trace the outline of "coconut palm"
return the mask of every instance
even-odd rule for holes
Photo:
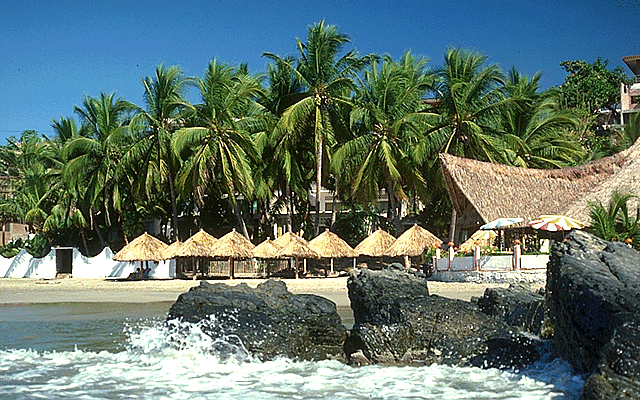
[[[351,197],[360,202],[371,202],[377,200],[381,186],[387,190],[391,213],[390,219],[399,230],[398,200],[407,200],[406,187],[416,190],[425,187],[417,161],[413,156],[412,148],[420,141],[421,134],[428,126],[428,115],[424,113],[423,97],[428,90],[432,89],[434,77],[426,68],[427,59],[413,56],[410,52],[406,52],[398,63],[387,56],[381,64],[375,63],[364,74],[363,84],[354,101],[354,107],[351,113],[351,128],[358,136],[344,144],[334,155],[332,166],[334,173],[349,183]]]
[[[290,66],[295,61],[291,56],[281,60],[277,59],[267,66],[268,83],[265,97],[261,100],[261,104],[268,110],[271,117],[271,123],[267,134],[259,134],[254,138],[263,162],[257,165],[258,172],[256,186],[256,193],[259,198],[263,198],[266,204],[271,204],[274,209],[279,209],[284,205],[287,214],[286,231],[292,231],[294,196],[306,201],[307,193],[310,188],[310,177],[308,171],[313,170],[313,157],[308,156],[314,152],[312,143],[307,142],[297,143],[292,136],[282,132],[282,126],[278,122],[285,110],[305,97],[302,87],[296,73]]]
[[[109,94],[101,93],[97,98],[86,96],[81,107],[75,107],[75,111],[82,119],[88,133],[87,136],[78,136],[68,141],[64,149],[64,156],[67,160],[63,172],[63,178],[68,188],[73,194],[78,203],[82,203],[90,216],[91,224],[103,246],[106,244],[96,219],[98,211],[104,216],[104,223],[108,226],[112,226],[111,215],[111,210],[115,210],[119,214],[122,210],[122,194],[124,182],[119,162],[123,154],[123,147],[128,131],[127,126],[129,114],[135,107],[130,103],[115,97],[114,93]],[[127,185],[123,190],[129,190]]]
[[[151,197],[153,192],[160,192],[167,188],[169,189],[172,214],[172,237],[179,237],[177,198],[175,183],[175,176],[179,168],[178,159],[172,152],[171,143],[171,135],[183,125],[183,111],[190,106],[184,97],[191,80],[186,78],[179,67],[159,65],[156,69],[154,76],[148,76],[143,79],[145,109],[139,108],[130,123],[131,130],[138,135],[136,141],[128,150],[123,159],[125,165],[131,166],[135,165],[137,175],[134,181],[134,188],[137,194],[145,193],[147,197]]]
[[[183,128],[174,133],[173,148],[176,154],[188,154],[177,176],[177,184],[184,192],[193,193],[201,205],[209,187],[215,185],[228,195],[244,234],[249,237],[246,225],[241,215],[236,195],[240,193],[247,199],[253,198],[254,186],[252,171],[252,161],[257,159],[257,151],[251,135],[254,129],[264,129],[265,125],[261,107],[254,101],[261,89],[258,81],[246,73],[246,69],[233,67],[220,63],[214,59],[209,64],[204,79],[198,79],[196,83],[201,93],[202,103],[194,106],[195,115],[193,122],[197,127]]]
[[[606,208],[600,201],[589,204],[592,229],[594,234],[606,240],[614,240],[623,241],[628,238],[632,239],[633,246],[638,248],[640,244],[640,209],[637,208],[635,218],[630,214],[628,202],[637,196],[620,191],[614,191]]]
[[[516,106],[515,98],[505,97],[503,89],[504,79],[499,67],[494,64],[486,65],[487,57],[474,51],[452,48],[445,53],[443,68],[438,72],[439,80],[438,90],[440,102],[436,111],[432,113],[432,128],[427,130],[424,142],[417,149],[418,153],[426,159],[428,154],[449,153],[459,156],[493,162],[504,161],[504,144],[499,134],[499,124],[501,115],[506,108]],[[438,178],[442,175],[435,170],[437,157],[431,157],[428,166],[430,170],[429,176]],[[456,211],[453,207],[449,234],[452,241],[455,234]]]
[[[369,57],[360,58],[354,49],[340,56],[346,44],[350,42],[347,36],[338,32],[335,25],[325,25],[324,20],[309,27],[306,43],[297,38],[297,49],[299,53],[296,63],[295,72],[305,91],[303,97],[285,110],[280,121],[282,134],[292,135],[292,143],[312,139],[314,144],[316,165],[316,190],[315,203],[316,211],[314,228],[316,237],[319,232],[319,207],[325,158],[329,156],[328,151],[336,142],[336,135],[346,131],[345,111],[351,105],[349,97],[355,87],[353,78],[369,61]],[[271,53],[264,54],[272,59],[284,63],[283,59]]]
[[[508,73],[505,85],[507,95],[517,102],[517,106],[504,109],[502,121],[504,133],[503,138],[506,143],[505,155],[508,162],[514,166],[544,168],[560,168],[577,162],[583,158],[584,154],[583,150],[579,144],[569,136],[569,131],[577,126],[578,122],[574,114],[568,110],[562,110],[553,91],[548,91],[543,94],[539,93],[539,82],[541,74],[537,73],[530,79],[513,68]]]

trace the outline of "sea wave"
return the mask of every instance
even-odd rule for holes
[[[0,399],[111,399],[124,398],[187,399],[201,398],[234,399],[248,397],[259,399],[455,399],[463,398],[490,399],[573,399],[580,395],[581,378],[573,374],[567,364],[555,361],[541,363],[519,373],[498,370],[436,365],[401,367],[378,366],[350,367],[335,361],[308,362],[280,358],[268,361],[260,361],[249,356],[238,338],[212,338],[203,333],[200,325],[173,321],[164,323],[126,325],[127,343],[118,351],[93,351],[80,350],[53,352],[18,349],[0,350]]]

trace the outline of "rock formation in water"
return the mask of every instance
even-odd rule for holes
[[[486,289],[482,297],[471,300],[476,302],[480,310],[488,315],[497,317],[503,319],[508,325],[517,327],[523,331],[531,333],[540,337],[546,336],[542,331],[543,323],[545,319],[546,311],[545,298],[543,290],[536,292],[531,290],[529,284],[512,284],[507,288],[490,288]]]
[[[554,327],[555,346],[563,358],[570,362],[578,373],[590,373],[585,383],[582,399],[640,399],[640,254],[622,243],[608,242],[581,231],[575,231],[568,235],[566,241],[554,244],[548,268],[547,295],[548,312]]]
[[[336,359],[344,361],[343,344],[346,337],[346,330],[337,311],[335,303],[323,297],[307,294],[293,294],[288,291],[284,282],[269,280],[252,289],[245,284],[230,286],[223,284],[210,284],[204,281],[198,286],[191,288],[189,292],[181,294],[178,299],[170,308],[167,321],[178,319],[200,325],[202,331],[214,339],[214,350],[224,353],[241,349],[262,360],[272,359],[277,356],[284,356],[294,359],[313,360]]]
[[[423,360],[428,363],[468,364],[486,367],[516,368],[532,362],[539,357],[535,341],[518,334],[500,319],[481,312],[476,305],[465,301],[429,295],[426,281],[406,272],[393,269],[374,271],[364,269],[352,271],[347,283],[349,296],[354,314],[355,323],[345,344],[345,352],[350,363],[358,365],[370,363],[400,364]]]

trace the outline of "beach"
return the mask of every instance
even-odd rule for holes
[[[134,303],[175,301],[179,295],[200,284],[198,280],[182,280],[176,279],[162,280],[126,281],[99,279],[85,279],[79,278],[46,280],[26,278],[2,278],[0,282],[0,304],[14,304],[80,302],[111,302]],[[296,294],[307,293],[323,296],[333,301],[340,307],[349,306],[347,287],[347,277],[330,278],[283,279],[289,291]],[[469,301],[473,297],[481,296],[488,287],[507,287],[509,284],[485,283],[461,283],[428,281],[429,293]],[[266,279],[236,279],[234,280],[209,280],[208,283],[220,283],[230,285],[245,283],[251,287],[255,287]]]

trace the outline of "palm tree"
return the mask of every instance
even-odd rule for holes
[[[459,156],[493,162],[503,161],[504,143],[498,135],[500,116],[505,108],[514,106],[516,99],[505,97],[502,86],[505,82],[498,66],[494,64],[486,65],[487,57],[473,51],[451,48],[445,54],[443,67],[439,72],[439,85],[438,90],[440,101],[436,112],[432,113],[433,127],[427,130],[426,138],[418,150],[422,154],[450,153]],[[452,208],[450,231],[450,240],[454,240],[455,230],[456,210]],[[437,158],[433,156],[430,168],[435,167]],[[429,174],[436,177],[441,174]]]
[[[295,72],[300,83],[305,89],[304,96],[285,110],[280,121],[282,133],[293,135],[294,142],[307,139],[303,135],[311,131],[315,150],[316,170],[316,192],[315,203],[316,211],[314,228],[316,236],[319,232],[320,192],[322,184],[324,158],[329,156],[328,151],[336,142],[336,135],[346,132],[345,115],[351,104],[349,96],[355,89],[354,77],[369,61],[371,57],[360,58],[354,49],[341,56],[340,55],[345,45],[351,41],[346,35],[338,33],[336,25],[325,26],[324,20],[309,27],[306,43],[297,38],[298,55],[295,71],[290,64],[291,70]],[[271,53],[264,53],[270,58],[286,64],[285,60]]]
[[[267,66],[268,84],[266,94],[259,102],[269,111],[270,121],[268,132],[254,136],[262,162],[257,165],[258,172],[256,186],[256,193],[258,197],[264,199],[265,204],[269,204],[275,195],[275,201],[272,206],[275,210],[284,205],[287,214],[286,231],[293,231],[293,196],[306,200],[311,180],[307,171],[313,170],[313,157],[307,156],[314,153],[313,146],[308,142],[297,142],[294,135],[282,130],[282,125],[278,123],[283,114],[289,107],[302,99],[306,96],[295,71],[290,67],[295,60],[291,56],[284,59],[276,59],[274,63]]]
[[[67,160],[63,172],[63,178],[69,190],[73,193],[77,203],[84,202],[89,213],[92,227],[98,236],[102,246],[106,244],[96,218],[98,211],[102,212],[106,226],[112,225],[110,213],[112,209],[119,213],[122,211],[122,175],[119,162],[123,154],[123,147],[125,136],[128,132],[127,126],[129,113],[135,108],[132,104],[116,97],[114,93],[108,94],[102,93],[96,98],[86,96],[83,101],[82,107],[75,107],[75,111],[81,118],[88,132],[88,136],[78,136],[67,142],[64,152],[64,156]]]
[[[523,167],[548,168],[559,168],[579,162],[584,156],[583,150],[577,142],[571,138],[569,132],[577,127],[578,121],[574,114],[570,111],[561,109],[554,91],[548,91],[543,94],[538,92],[541,74],[537,73],[530,79],[513,68],[508,73],[505,85],[506,92],[509,97],[517,102],[517,106],[504,109],[502,121],[504,133],[503,138],[506,142],[505,157],[510,164]]]
[[[177,176],[177,184],[185,193],[193,193],[201,206],[209,187],[215,184],[228,195],[244,234],[249,237],[246,225],[241,215],[235,193],[241,193],[247,201],[252,198],[254,193],[254,185],[252,173],[252,162],[257,159],[257,151],[251,135],[254,129],[264,129],[262,108],[254,101],[261,91],[259,82],[246,73],[246,68],[236,68],[220,63],[214,59],[209,63],[204,79],[198,79],[196,83],[201,93],[202,103],[195,106],[194,127],[180,129],[174,134],[173,147],[175,154],[187,154],[184,164]]]
[[[175,184],[175,176],[179,167],[177,158],[173,153],[171,147],[171,135],[183,125],[183,111],[190,106],[184,97],[191,79],[185,77],[179,67],[173,66],[166,68],[160,64],[156,69],[154,76],[143,78],[145,109],[138,108],[138,112],[131,120],[130,127],[134,133],[139,134],[136,143],[130,147],[123,159],[126,165],[135,165],[138,173],[133,184],[138,193],[144,193],[150,198],[152,191],[162,191],[162,187],[169,189],[172,213],[172,237],[179,238],[177,199]]]
[[[407,51],[397,63],[387,55],[379,68],[376,62],[364,74],[364,82],[354,101],[354,107],[351,113],[351,126],[357,137],[345,143],[334,155],[332,169],[344,182],[349,182],[351,196],[360,202],[371,202],[377,200],[381,186],[386,188],[389,199],[391,215],[389,219],[399,231],[398,201],[407,199],[406,188],[413,190],[421,190],[425,185],[412,149],[420,141],[421,135],[428,126],[428,115],[424,113],[423,96],[431,89],[434,82],[434,75],[425,69],[427,59],[414,57]]]

